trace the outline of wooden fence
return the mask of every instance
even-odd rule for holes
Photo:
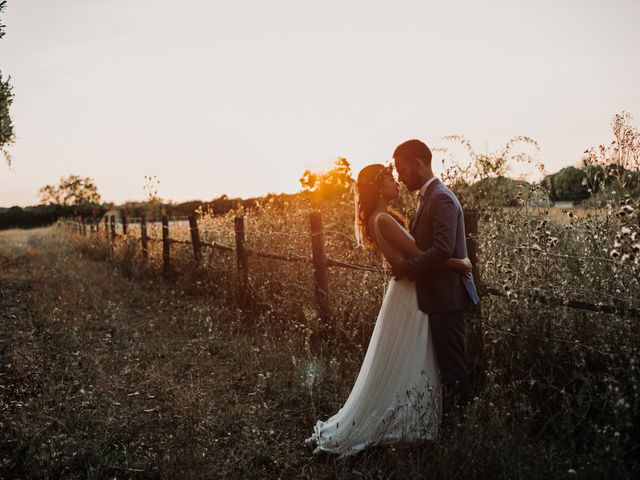
[[[323,223],[320,212],[311,212],[309,218],[312,257],[260,251],[246,247],[246,236],[244,218],[240,216],[234,217],[235,246],[226,245],[216,242],[206,242],[201,240],[197,219],[192,213],[188,218],[191,240],[171,239],[168,216],[162,216],[162,239],[149,237],[147,231],[147,220],[144,216],[140,218],[140,234],[142,261],[147,263],[149,256],[149,242],[161,242],[163,273],[168,274],[171,269],[171,244],[191,245],[196,263],[202,262],[203,249],[209,249],[235,252],[238,277],[238,291],[240,300],[244,306],[250,303],[249,284],[249,258],[253,256],[280,261],[306,263],[313,267],[315,284],[315,298],[319,314],[323,320],[331,315],[328,267],[334,267],[376,272],[384,272],[379,268],[346,262],[328,257],[325,248]],[[597,312],[635,317],[640,317],[640,311],[625,304],[610,305],[563,298],[557,298],[537,292],[521,292],[513,292],[520,296],[525,296],[550,305]],[[468,255],[473,265],[473,275],[481,297],[489,295],[503,297],[510,295],[504,289],[486,284],[482,281],[478,267],[478,213],[474,211],[465,211],[464,216],[467,235],[467,247]],[[116,236],[128,234],[128,218],[122,215],[122,234],[116,233],[116,220],[114,215],[104,218],[104,233],[109,242],[110,251],[113,250]],[[87,223],[80,219],[61,221],[81,235],[87,235]],[[97,234],[100,232],[100,223],[90,224],[89,232]],[[473,317],[481,317],[481,308],[478,306],[471,311]]]
[[[384,273],[384,269],[346,262],[328,257],[326,252],[322,217],[320,212],[312,212],[309,216],[310,237],[312,257],[299,255],[268,252],[247,248],[245,240],[245,224],[243,216],[235,216],[234,221],[235,246],[202,241],[196,216],[192,214],[188,218],[191,239],[187,241],[171,238],[168,218],[165,214],[161,219],[162,227],[162,239],[149,237],[147,230],[147,219],[144,215],[140,219],[140,235],[142,262],[147,263],[149,256],[149,242],[162,242],[162,271],[166,276],[171,270],[171,244],[190,245],[196,262],[201,263],[203,249],[221,250],[235,253],[238,278],[238,296],[242,307],[248,306],[251,302],[249,286],[249,257],[258,257],[287,262],[306,263],[313,267],[315,299],[320,320],[328,319],[331,315],[329,284],[329,267]],[[474,267],[473,272],[476,284],[480,283],[477,265],[477,212],[468,210],[465,214],[465,223],[468,231],[467,242],[468,255]],[[129,219],[122,214],[122,234],[116,233],[116,217],[112,215],[104,218],[104,234],[109,244],[109,251],[113,253],[116,238],[120,236],[128,236]],[[88,236],[86,220],[78,219],[62,222],[81,235]],[[100,234],[100,223],[91,223],[88,231],[93,234]],[[321,332],[331,328],[328,320],[319,323]],[[472,315],[480,318],[480,306],[472,310]]]

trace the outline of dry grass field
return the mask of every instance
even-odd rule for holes
[[[602,214],[571,217],[560,211],[554,221],[545,211],[522,208],[482,216],[479,233],[481,280],[502,290],[504,297],[483,297],[482,320],[472,335],[483,346],[476,358],[476,397],[463,421],[446,429],[437,442],[374,448],[346,460],[312,455],[311,448],[303,443],[316,419],[329,417],[343,404],[359,369],[382,297],[384,274],[330,269],[333,330],[314,352],[309,343],[318,321],[313,298],[313,275],[308,265],[250,258],[251,308],[238,308],[234,253],[209,253],[197,267],[188,246],[172,246],[172,273],[161,277],[159,245],[152,247],[150,264],[141,265],[139,240],[118,238],[117,249],[110,255],[103,235],[78,235],[61,228],[0,232],[0,466],[3,478],[542,478],[633,478],[638,472],[639,390],[637,318],[551,306],[545,299],[553,297],[639,305],[633,271],[604,260],[618,224]],[[275,203],[246,213],[247,243],[253,249],[309,255],[308,206]],[[329,256],[379,266],[379,258],[354,250],[350,240],[351,216],[348,199],[326,207],[323,212]],[[232,216],[200,219],[204,239],[233,244]]]

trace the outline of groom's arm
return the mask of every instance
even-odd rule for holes
[[[457,206],[453,199],[445,194],[437,195],[433,200],[434,204],[431,208],[433,219],[433,241],[432,246],[419,256],[408,259],[397,264],[394,269],[397,273],[405,275],[413,280],[428,271],[439,266],[448,259],[452,257],[454,250],[457,226]]]

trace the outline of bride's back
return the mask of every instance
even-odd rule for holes
[[[392,260],[398,261],[405,259],[398,249],[384,238],[380,231],[379,225],[381,216],[385,215],[400,225],[403,232],[413,241],[411,234],[397,221],[398,220],[386,211],[382,211],[371,216],[368,223],[369,231],[371,234],[372,239],[377,249],[387,261]]]

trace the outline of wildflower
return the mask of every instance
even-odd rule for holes
[[[621,213],[625,214],[630,215],[634,212],[634,208],[632,206],[628,205],[623,205],[625,206],[621,207],[620,212]]]

